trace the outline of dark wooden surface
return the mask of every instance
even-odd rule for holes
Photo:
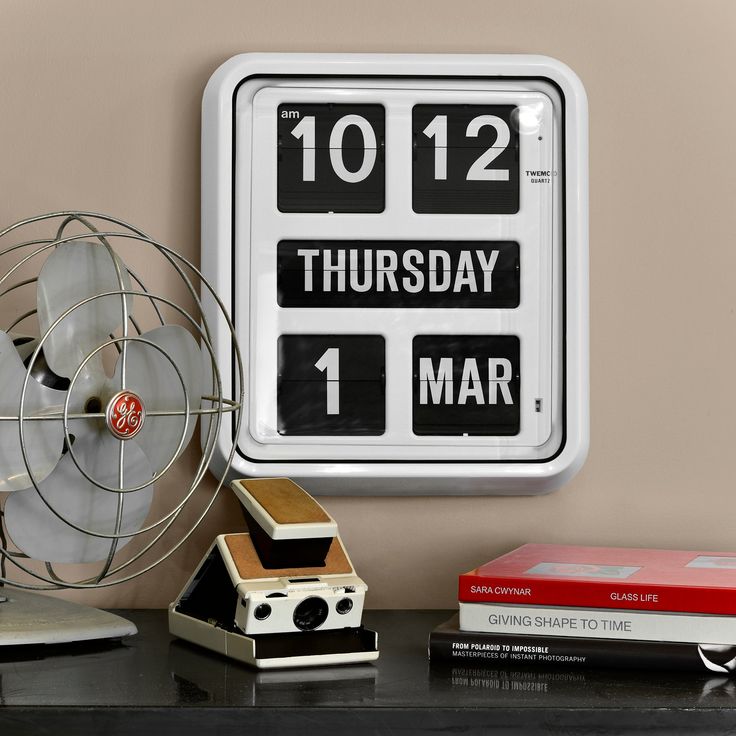
[[[364,623],[380,632],[381,658],[373,665],[260,672],[174,639],[168,633],[165,611],[129,611],[121,612],[136,623],[140,633],[121,646],[69,648],[53,651],[0,652],[0,735],[52,734],[132,734],[161,736],[195,734],[341,734],[347,736],[362,734],[543,734],[736,734],[736,680],[705,675],[631,671],[452,668],[430,667],[425,653],[428,631],[449,616],[449,611],[368,611]]]

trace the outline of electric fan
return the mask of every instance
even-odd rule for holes
[[[128,581],[153,568],[181,546],[208,511],[226,479],[235,444],[224,468],[218,468],[216,488],[198,493],[199,508],[182,516],[209,468],[224,413],[232,412],[235,433],[240,428],[243,372],[232,323],[223,304],[198,270],[182,256],[117,218],[88,212],[58,212],[23,220],[0,232],[0,429],[0,592],[0,644],[44,643],[130,634],[132,625],[108,614],[32,592],[68,588],[96,588]],[[203,453],[189,483],[169,482],[170,472],[200,426]],[[224,387],[211,345],[216,334],[234,344],[231,387]],[[147,286],[138,272],[124,262],[116,249],[144,269],[147,279],[175,283],[183,305]],[[200,298],[216,302],[217,325],[207,323]]]

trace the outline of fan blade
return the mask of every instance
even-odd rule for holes
[[[29,370],[35,381],[45,387],[60,392],[67,392],[70,388],[70,380],[54,373],[48,365],[42,347],[32,362],[33,355],[41,339],[8,333],[23,363],[24,370]],[[107,380],[103,372],[92,371],[80,375],[70,391],[68,410],[70,415],[94,411],[98,413],[102,410],[100,398]],[[69,434],[77,438],[90,431],[99,431],[104,425],[104,419],[68,419]],[[65,397],[64,393],[59,393],[55,398],[61,412]],[[32,486],[30,482],[24,488]]]
[[[26,420],[30,417],[51,413],[62,413],[65,394],[42,385],[32,378],[28,379],[25,397],[23,429],[28,465],[36,481],[41,481],[49,475],[59,461],[62,454],[64,441],[62,420]],[[29,488],[33,485],[23,457],[17,420],[0,419],[0,492],[18,491]],[[17,417],[26,370],[10,336],[0,330],[0,417]]]
[[[32,354],[38,346],[39,339],[35,337],[17,334],[10,332],[8,334],[16,349],[22,362],[25,362]]]
[[[61,563],[80,563],[100,561],[107,558],[113,540],[78,531],[57,517],[33,488],[10,495],[5,503],[5,521],[8,534],[17,547],[32,558]],[[64,518],[87,530],[97,533],[114,534],[119,494],[98,488],[80,473],[71,456],[67,452],[54,471],[38,486],[45,500]],[[78,463],[92,478],[109,487],[118,487],[118,457],[120,441],[104,433],[84,437],[74,443],[73,447]],[[141,490],[122,494],[123,504],[120,533],[132,533],[141,528],[151,506],[153,485]],[[124,488],[136,487],[152,478],[152,469],[143,451],[132,440],[124,443]],[[117,549],[124,547],[131,538],[118,538]]]
[[[160,347],[171,359],[155,348],[140,342],[128,343],[126,375],[126,387],[140,395],[146,409],[146,415],[143,427],[136,438],[151,462],[154,472],[158,473],[175,457],[187,417],[182,380],[186,387],[190,411],[199,409],[201,405],[202,385],[202,354],[195,340],[187,330],[177,325],[166,325],[144,333],[141,337]],[[187,446],[194,432],[198,415],[190,415],[181,451]],[[109,388],[111,394],[121,389],[121,361],[119,360]],[[182,416],[151,416],[151,411],[180,411]],[[181,380],[172,364],[172,360],[181,374]]]
[[[63,243],[54,250],[42,267],[37,282],[38,317],[42,336],[65,311],[86,299],[104,293],[131,289],[130,277],[125,265],[102,244],[80,241]],[[132,296],[113,295],[93,300],[75,309],[50,332],[44,342],[45,357],[52,371],[60,376],[70,378],[90,352],[107,341],[123,321],[123,305],[127,304],[129,314],[132,307]],[[102,356],[99,352],[84,368],[82,372],[103,374]],[[121,271],[119,278],[116,266]]]

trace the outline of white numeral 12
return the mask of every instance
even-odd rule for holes
[[[340,411],[339,376],[339,348],[328,348],[314,365],[320,372],[326,372],[327,390],[327,415],[338,415]]]
[[[481,129],[486,126],[491,126],[496,130],[497,136],[494,146],[486,150],[472,165],[466,174],[466,180],[476,180],[509,181],[509,169],[490,169],[486,168],[508,147],[510,140],[510,132],[507,123],[497,116],[489,115],[483,115],[474,118],[468,125],[466,131],[466,137],[477,137]],[[424,135],[434,139],[435,147],[434,180],[447,180],[447,115],[436,115],[423,131]]]

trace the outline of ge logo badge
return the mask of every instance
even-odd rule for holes
[[[130,439],[139,433],[143,426],[145,417],[145,408],[140,396],[130,391],[123,391],[118,393],[109,401],[106,412],[106,423],[109,430],[116,438],[123,440]]]

